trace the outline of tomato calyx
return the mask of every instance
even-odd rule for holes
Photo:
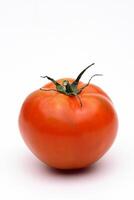
[[[53,82],[54,86],[55,84],[56,89],[52,89],[40,88],[40,90],[47,91],[55,91],[59,92],[68,96],[76,96],[79,100],[82,107],[82,103],[80,97],[77,95],[79,94],[88,86],[92,78],[96,76],[100,76],[103,74],[95,74],[92,76],[90,78],[87,84],[86,84],[82,87],[78,89],[78,85],[81,78],[85,71],[89,68],[95,64],[96,63],[92,63],[92,64],[85,68],[77,77],[72,83],[68,83],[70,82],[67,80],[63,80],[62,84],[58,83],[57,81],[52,78],[48,76],[41,76],[41,78],[46,78],[52,82]]]

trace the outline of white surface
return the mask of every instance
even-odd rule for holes
[[[26,0],[20,1],[0,0],[0,103],[0,163],[0,199],[5,200],[13,199],[26,200],[32,199],[33,200],[74,200],[121,199],[134,199],[134,123],[134,92],[133,88],[134,82],[133,74],[134,64],[134,4],[132,0],[103,0],[99,1],[81,0]],[[100,86],[111,96],[118,114],[120,124],[117,138],[114,144],[108,153],[92,167],[83,172],[66,174],[58,173],[49,169],[36,159],[25,145],[19,133],[17,121],[20,107],[25,97],[31,92],[45,83],[45,80],[40,79],[40,75],[48,75],[56,78],[67,77],[74,77],[85,67],[92,62],[96,62],[96,66],[86,72],[82,80],[86,82],[92,73],[103,73],[105,77],[97,77],[93,82]]]

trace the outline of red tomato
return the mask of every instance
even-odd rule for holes
[[[44,90],[54,89],[49,91],[38,90],[29,95],[24,102],[21,109],[19,119],[19,125],[22,136],[25,142],[33,153],[42,161],[48,165],[55,168],[62,169],[73,169],[86,167],[98,160],[109,148],[112,144],[115,138],[117,131],[118,122],[116,113],[114,109],[113,104],[107,94],[103,90],[96,86],[92,84],[87,85],[79,94],[79,98],[75,95],[67,95],[58,91],[55,91],[54,81],[44,86]],[[70,86],[75,80],[66,78],[67,79],[60,79],[55,83],[63,84],[65,88],[68,82]],[[84,83],[78,81],[77,89],[79,89],[85,85]]]

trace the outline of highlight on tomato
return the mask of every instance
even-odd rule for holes
[[[49,166],[59,169],[77,169],[86,167],[93,163],[102,157],[105,153],[112,145],[117,133],[118,123],[117,115],[110,97],[99,87],[90,83],[93,77],[102,75],[100,74],[93,74],[86,85],[80,81],[83,74],[87,69],[94,65],[93,63],[87,67],[78,75],[76,79],[66,78],[55,80],[48,76],[42,76],[42,78],[46,78],[50,81],[39,89],[31,93],[25,100],[21,108],[19,116],[19,126],[21,134],[26,144],[36,157]]]

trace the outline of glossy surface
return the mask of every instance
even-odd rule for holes
[[[77,97],[70,97],[55,91],[44,91],[38,90],[29,95],[24,102],[21,109],[19,119],[19,125],[22,136],[25,142],[34,154],[42,161],[52,167],[63,169],[70,169],[81,168],[85,167],[99,159],[109,148],[112,144],[116,136],[118,123],[117,116],[112,103],[109,97],[98,87],[94,85],[90,84],[87,88],[85,88],[79,96],[80,96],[82,103],[82,108]],[[55,88],[52,82],[44,86],[47,89],[51,88]],[[83,82],[79,82],[79,87],[83,86]],[[57,82],[61,83],[62,79]],[[72,79],[68,79],[71,83]]]

